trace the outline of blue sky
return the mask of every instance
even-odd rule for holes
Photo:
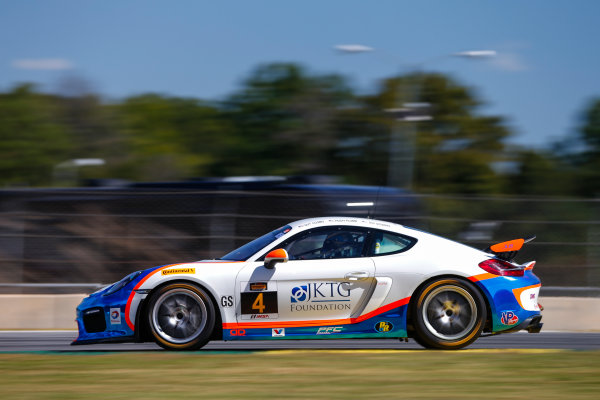
[[[298,62],[314,73],[340,73],[349,77],[356,88],[364,92],[373,90],[381,79],[422,63],[423,70],[449,73],[465,85],[472,86],[486,103],[480,112],[505,116],[515,132],[512,142],[534,147],[542,147],[556,140],[574,135],[582,111],[591,99],[600,96],[600,52],[596,43],[600,35],[600,1],[544,1],[540,0],[518,1],[402,1],[309,0],[295,1],[274,0],[164,1],[0,0],[0,90],[4,92],[20,82],[36,82],[44,91],[57,91],[60,79],[70,76],[82,77],[107,99],[117,99],[149,91],[208,99],[219,99],[233,92],[257,64],[269,62]],[[487,61],[442,57],[455,52],[478,49],[496,49],[498,57]],[[333,45],[350,43],[372,46],[376,51],[362,54],[339,54],[332,50]]]

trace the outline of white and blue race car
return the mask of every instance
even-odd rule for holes
[[[538,333],[542,327],[538,296],[541,284],[532,271],[535,261],[520,265],[511,261],[527,239],[518,239],[497,244],[483,251],[421,231],[396,224],[377,220],[339,217],[326,217],[298,221],[275,230],[235,250],[218,260],[166,265],[132,273],[122,280],[86,297],[77,308],[78,337],[72,344],[85,344],[112,341],[154,341],[168,350],[197,350],[211,340],[237,340],[347,338],[413,338],[426,348],[457,349],[469,345],[481,335],[527,330],[531,333]]]

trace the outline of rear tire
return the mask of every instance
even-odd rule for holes
[[[215,326],[215,308],[209,296],[201,289],[194,285],[185,283],[173,283],[163,287],[151,294],[147,310],[148,322],[154,341],[162,347],[169,350],[193,350],[201,348],[208,342]]]
[[[444,349],[459,349],[469,345],[477,339],[482,332],[486,318],[486,308],[484,299],[478,290],[469,282],[453,278],[442,278],[429,283],[416,293],[412,311],[415,339],[418,343],[427,348]]]

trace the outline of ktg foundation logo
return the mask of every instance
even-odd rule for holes
[[[314,282],[292,288],[290,300],[291,301],[290,312],[303,311],[350,310],[351,294],[344,283],[324,282]]]
[[[345,284],[343,283],[334,283],[330,282],[328,283],[310,283],[292,288],[291,293],[291,303],[320,302],[329,302],[350,301],[350,290],[344,288]]]

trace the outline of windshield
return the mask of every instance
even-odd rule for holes
[[[246,244],[222,257],[221,260],[234,261],[245,261],[272,242],[286,234],[293,228],[288,225],[277,229],[262,236]]]

